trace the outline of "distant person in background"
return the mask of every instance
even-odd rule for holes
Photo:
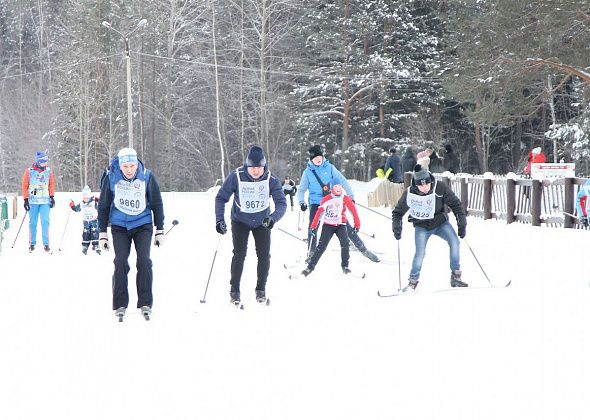
[[[308,230],[308,242],[309,246],[308,255],[306,261],[308,263],[316,248],[317,244],[317,237],[311,233],[311,225],[321,202],[322,198],[330,193],[331,187],[331,180],[336,178],[340,180],[342,186],[350,198],[354,201],[354,193],[348,182],[342,173],[331,163],[325,157],[323,151],[320,145],[315,145],[309,148],[309,159],[307,166],[302,175],[298,190],[298,199],[301,211],[305,212],[309,206],[310,211]],[[367,248],[356,232],[349,223],[346,224],[348,236],[358,250],[367,258],[374,262],[380,262],[379,258]],[[305,192],[308,192],[309,205],[305,201]]]
[[[540,147],[534,147],[529,153],[528,158],[528,162],[526,166],[523,171],[523,174],[527,177],[531,177],[531,165],[534,163],[546,163],[546,158]]]
[[[440,173],[444,172],[444,167],[443,162],[436,152],[436,151],[433,150],[430,156],[430,162],[429,169],[431,173]]]
[[[293,198],[297,190],[297,188],[294,181],[289,178],[291,177],[287,176],[286,176],[282,186],[283,191],[286,196],[289,196],[290,200],[291,210],[292,212],[294,209],[294,203]]]
[[[389,150],[390,155],[387,159],[384,168],[385,178],[394,183],[403,183],[403,176],[401,164],[401,158],[397,155],[395,147],[391,147]]]
[[[430,148],[426,148],[426,149],[420,152],[418,152],[416,158],[417,164],[424,168],[428,170],[430,163],[430,157],[434,150]]]
[[[451,144],[445,144],[444,166],[444,170],[455,174],[459,172],[459,160],[456,154],[453,150]]]
[[[37,226],[39,217],[41,221],[43,246],[46,252],[51,252],[49,244],[49,237],[50,209],[54,207],[55,203],[54,196],[54,177],[52,172],[48,166],[48,157],[46,153],[40,151],[36,153],[35,161],[29,169],[25,170],[22,181],[22,192],[24,199],[24,208],[29,214],[29,252],[31,252],[36,248]]]
[[[101,251],[98,245],[99,234],[98,219],[98,204],[99,198],[92,195],[90,188],[86,185],[82,190],[82,203],[76,204],[72,199],[69,205],[72,211],[82,213],[83,224],[82,241],[82,252],[86,255],[91,242],[92,244],[92,250],[100,255]]]
[[[416,163],[416,158],[414,152],[414,151],[411,146],[408,146],[405,150],[405,151],[401,159],[402,172],[404,173],[404,174],[408,172],[412,172],[417,162]]]
[[[588,179],[583,186],[581,186],[577,194],[576,201],[576,208],[579,222],[582,226],[587,227],[589,226],[590,208],[590,179]]]

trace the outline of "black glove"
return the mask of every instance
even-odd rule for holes
[[[222,235],[227,233],[227,226],[225,222],[226,221],[221,220],[216,223],[216,230],[219,234],[223,234]]]
[[[359,228],[355,227],[353,227],[352,230],[353,233],[358,234],[359,230]]]
[[[402,235],[402,228],[401,223],[398,223],[392,222],[392,230],[394,234],[394,236],[396,240],[400,240]]]
[[[582,227],[587,227],[589,226],[588,219],[587,217],[581,217],[579,220],[580,225],[584,226]]]
[[[271,229],[272,229],[274,225],[274,221],[270,216],[266,216],[268,217],[265,217],[262,223],[262,226],[270,230]]]
[[[310,232],[311,236],[316,236],[317,232],[317,228],[310,228]]]
[[[25,198],[24,201],[24,208],[26,212],[27,210],[27,213],[30,209],[29,199],[27,198]]]
[[[466,234],[466,225],[461,225],[459,226],[458,227],[458,234],[459,238],[464,238]]]
[[[306,211],[308,207],[306,203],[301,203],[300,206],[301,211],[305,212]]]
[[[53,196],[50,196],[50,208],[53,208],[55,205],[55,201]]]

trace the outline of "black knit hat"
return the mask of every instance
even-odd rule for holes
[[[320,145],[314,145],[309,148],[309,159],[311,160],[314,158],[318,156],[323,156],[323,151]]]
[[[416,185],[422,185],[431,183],[431,179],[429,171],[425,168],[420,165],[416,165],[414,168],[413,177],[413,179]]]
[[[246,166],[251,167],[266,167],[266,162],[262,148],[258,146],[252,146],[249,151],[247,157],[246,162]]]
[[[447,153],[451,153],[452,151],[452,146],[450,144],[446,144],[445,147],[445,149]]]

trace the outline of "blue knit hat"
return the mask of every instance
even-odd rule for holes
[[[251,167],[266,167],[266,160],[262,148],[255,145],[250,148],[246,160],[246,166]]]
[[[342,187],[342,182],[343,182],[341,178],[336,176],[337,177],[333,177],[331,181],[330,180],[331,191],[334,195],[335,194],[334,189],[333,189],[335,185],[341,185]]]
[[[37,165],[38,166],[39,166],[43,163],[47,163],[48,161],[48,157],[46,153],[41,151],[37,151],[39,152],[36,152],[35,161]]]

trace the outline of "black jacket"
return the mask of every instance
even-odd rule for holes
[[[413,223],[415,227],[422,227],[431,230],[439,226],[449,219],[445,209],[445,205],[449,206],[457,219],[457,226],[467,226],[466,215],[464,211],[460,200],[448,186],[441,182],[436,182],[431,174],[432,183],[430,184],[432,189],[436,184],[435,197],[436,195],[435,212],[433,219],[423,220],[409,218],[409,221]],[[407,202],[408,188],[404,191],[392,213],[392,219],[394,226],[401,226],[403,216],[409,209]],[[409,189],[413,194],[421,194],[412,179],[412,184]]]
[[[408,147],[405,151],[401,159],[402,173],[414,171],[413,170],[416,164],[416,158],[414,153],[411,147]]]

